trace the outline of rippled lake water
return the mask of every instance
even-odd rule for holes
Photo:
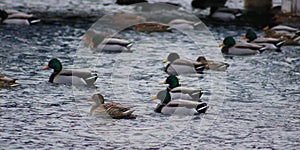
[[[185,33],[178,31],[167,33],[140,33],[130,30],[121,31],[119,35],[133,42],[132,53],[110,54],[93,52],[81,45],[80,38],[91,25],[87,23],[70,25],[37,25],[28,27],[20,26],[1,26],[0,31],[1,44],[0,48],[1,72],[17,79],[21,86],[13,89],[0,89],[0,96],[0,148],[7,149],[86,149],[122,148],[129,149],[153,148],[172,149],[294,149],[299,149],[300,121],[299,97],[300,93],[299,83],[300,73],[300,46],[284,46],[281,53],[268,51],[254,56],[223,58],[217,45],[227,35],[235,36],[237,40],[250,27],[220,26],[208,26],[215,40],[205,31],[189,31]],[[157,84],[168,76],[163,72],[163,65],[161,61],[171,52],[176,52],[184,57],[195,59],[200,55],[229,63],[231,67],[225,72],[208,71],[199,75],[185,75],[179,76],[182,85],[202,89],[206,92],[202,98],[210,107],[206,114],[198,116],[164,116],[153,111],[157,103],[148,99],[166,86]],[[97,71],[99,78],[96,83],[98,88],[76,87],[52,84],[48,82],[51,71],[40,70],[53,57],[59,58],[65,68],[84,68]],[[115,120],[87,115],[92,104],[84,101],[96,92],[102,93],[108,101],[120,102],[134,107],[138,116],[136,120]],[[262,31],[257,30],[260,35]]]

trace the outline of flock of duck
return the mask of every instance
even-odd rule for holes
[[[164,61],[163,59],[163,63],[168,63],[165,67],[165,72],[169,75],[165,81],[161,82],[161,84],[168,84],[167,88],[158,92],[157,95],[152,97],[151,100],[160,100],[160,102],[155,109],[155,112],[169,115],[177,113],[185,115],[195,115],[205,113],[209,106],[200,99],[203,94],[202,90],[186,87],[182,87],[179,83],[178,75],[202,73],[206,70],[225,71],[229,66],[229,64],[222,62],[207,59],[203,56],[199,56],[197,60],[182,58],[176,53],[170,53]],[[268,50],[280,52],[280,48],[284,45],[295,44],[300,44],[300,30],[296,28],[280,25],[276,26],[272,24],[265,27],[266,33],[265,37],[258,37],[254,31],[248,30],[244,36],[240,39],[247,39],[247,42],[236,42],[234,38],[230,36],[225,38],[219,46],[222,47],[221,52],[225,55],[253,55]],[[71,69],[64,69],[62,63],[56,58],[52,58],[43,69],[44,70],[52,69],[53,71],[49,78],[49,82],[53,83],[62,84],[78,85],[93,86],[98,77],[96,73],[88,71]],[[133,52],[129,49],[133,46],[133,43],[123,38],[102,33],[90,28],[81,38],[85,46],[90,48],[112,53],[121,52]],[[109,103],[105,103],[104,96],[98,93],[92,96],[88,101],[96,102],[95,103],[90,110],[90,115],[104,115],[116,119],[133,119],[137,117],[133,113],[132,107],[113,102]],[[134,26],[137,31],[156,32],[162,32],[163,31],[170,32],[170,30],[162,27],[160,23],[148,22]],[[28,18],[32,17],[18,12],[0,11],[1,18],[1,22],[7,24],[15,22],[11,19],[17,19],[12,16],[23,16],[24,21],[27,16],[27,24],[31,24],[33,20]],[[0,74],[0,87],[5,88],[14,87],[19,85],[16,80],[4,75]],[[181,21],[181,23],[189,23],[189,21]],[[36,22],[38,22],[38,19],[34,18]],[[175,22],[178,26],[179,21]]]

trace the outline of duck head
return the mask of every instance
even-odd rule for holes
[[[60,61],[58,59],[54,58],[55,59],[51,59],[48,64],[48,65],[43,68],[43,70],[46,70],[52,68],[50,69],[54,69],[54,72],[60,72],[62,69],[62,65]]]
[[[248,40],[247,42],[250,42],[256,39],[257,37],[257,36],[255,32],[251,30],[247,30],[246,36],[245,34],[242,38],[241,36],[241,40],[249,39]]]
[[[86,101],[91,101],[96,103],[96,105],[99,105],[104,104],[104,98],[102,94],[98,93],[96,94],[95,94],[89,99]]]
[[[169,84],[169,87],[167,88],[172,89],[176,87],[180,86],[179,81],[177,77],[173,75],[169,75],[171,76],[168,76],[166,80],[160,83],[161,84]]]
[[[177,59],[181,58],[180,57],[177,53],[170,53],[167,58],[168,59],[163,60],[163,63],[169,62],[168,61],[172,63],[174,61]]]
[[[203,56],[199,56],[196,61],[199,62],[204,63],[202,64],[207,64],[207,61],[205,57]]]
[[[170,93],[166,90],[161,90],[163,91],[158,92],[156,96],[154,96],[149,100],[154,100],[158,99],[161,100],[161,104],[167,104],[171,101],[171,97]]]
[[[8,18],[8,13],[6,11],[2,10],[0,10],[0,18],[1,18],[0,22],[2,22],[6,19]]]
[[[231,36],[226,37],[223,41],[224,42],[220,44],[219,47],[223,46],[230,47],[235,45],[236,43],[233,37]]]

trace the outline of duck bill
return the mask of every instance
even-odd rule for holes
[[[163,81],[158,84],[167,84],[166,81],[166,80]]]
[[[165,59],[161,62],[164,63],[169,62],[167,61],[169,60]]]
[[[245,35],[241,37],[240,40],[246,40],[247,39]]]
[[[223,43],[219,44],[219,47],[226,46],[224,45],[226,44]]]
[[[47,66],[45,66],[41,69],[44,70],[48,70],[49,68],[48,64]]]
[[[157,99],[157,96],[154,96],[149,99],[152,101]]]
[[[263,29],[264,31],[269,30],[269,26],[265,26]]]

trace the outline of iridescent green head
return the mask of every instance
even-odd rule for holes
[[[234,46],[236,43],[233,37],[231,36],[226,37],[223,41],[223,44],[228,47]]]
[[[253,31],[249,29],[248,31],[247,29],[246,37],[248,40],[248,42],[250,42],[256,39],[257,37],[256,33]]]
[[[60,61],[58,59],[54,58],[55,59],[51,59],[48,64],[48,67],[55,70],[53,71],[55,72],[60,72],[62,69],[62,65]]]
[[[173,75],[169,75],[171,76],[167,77],[166,82],[166,84],[169,84],[169,88],[172,89],[176,87],[180,86],[179,81],[177,77]]]

